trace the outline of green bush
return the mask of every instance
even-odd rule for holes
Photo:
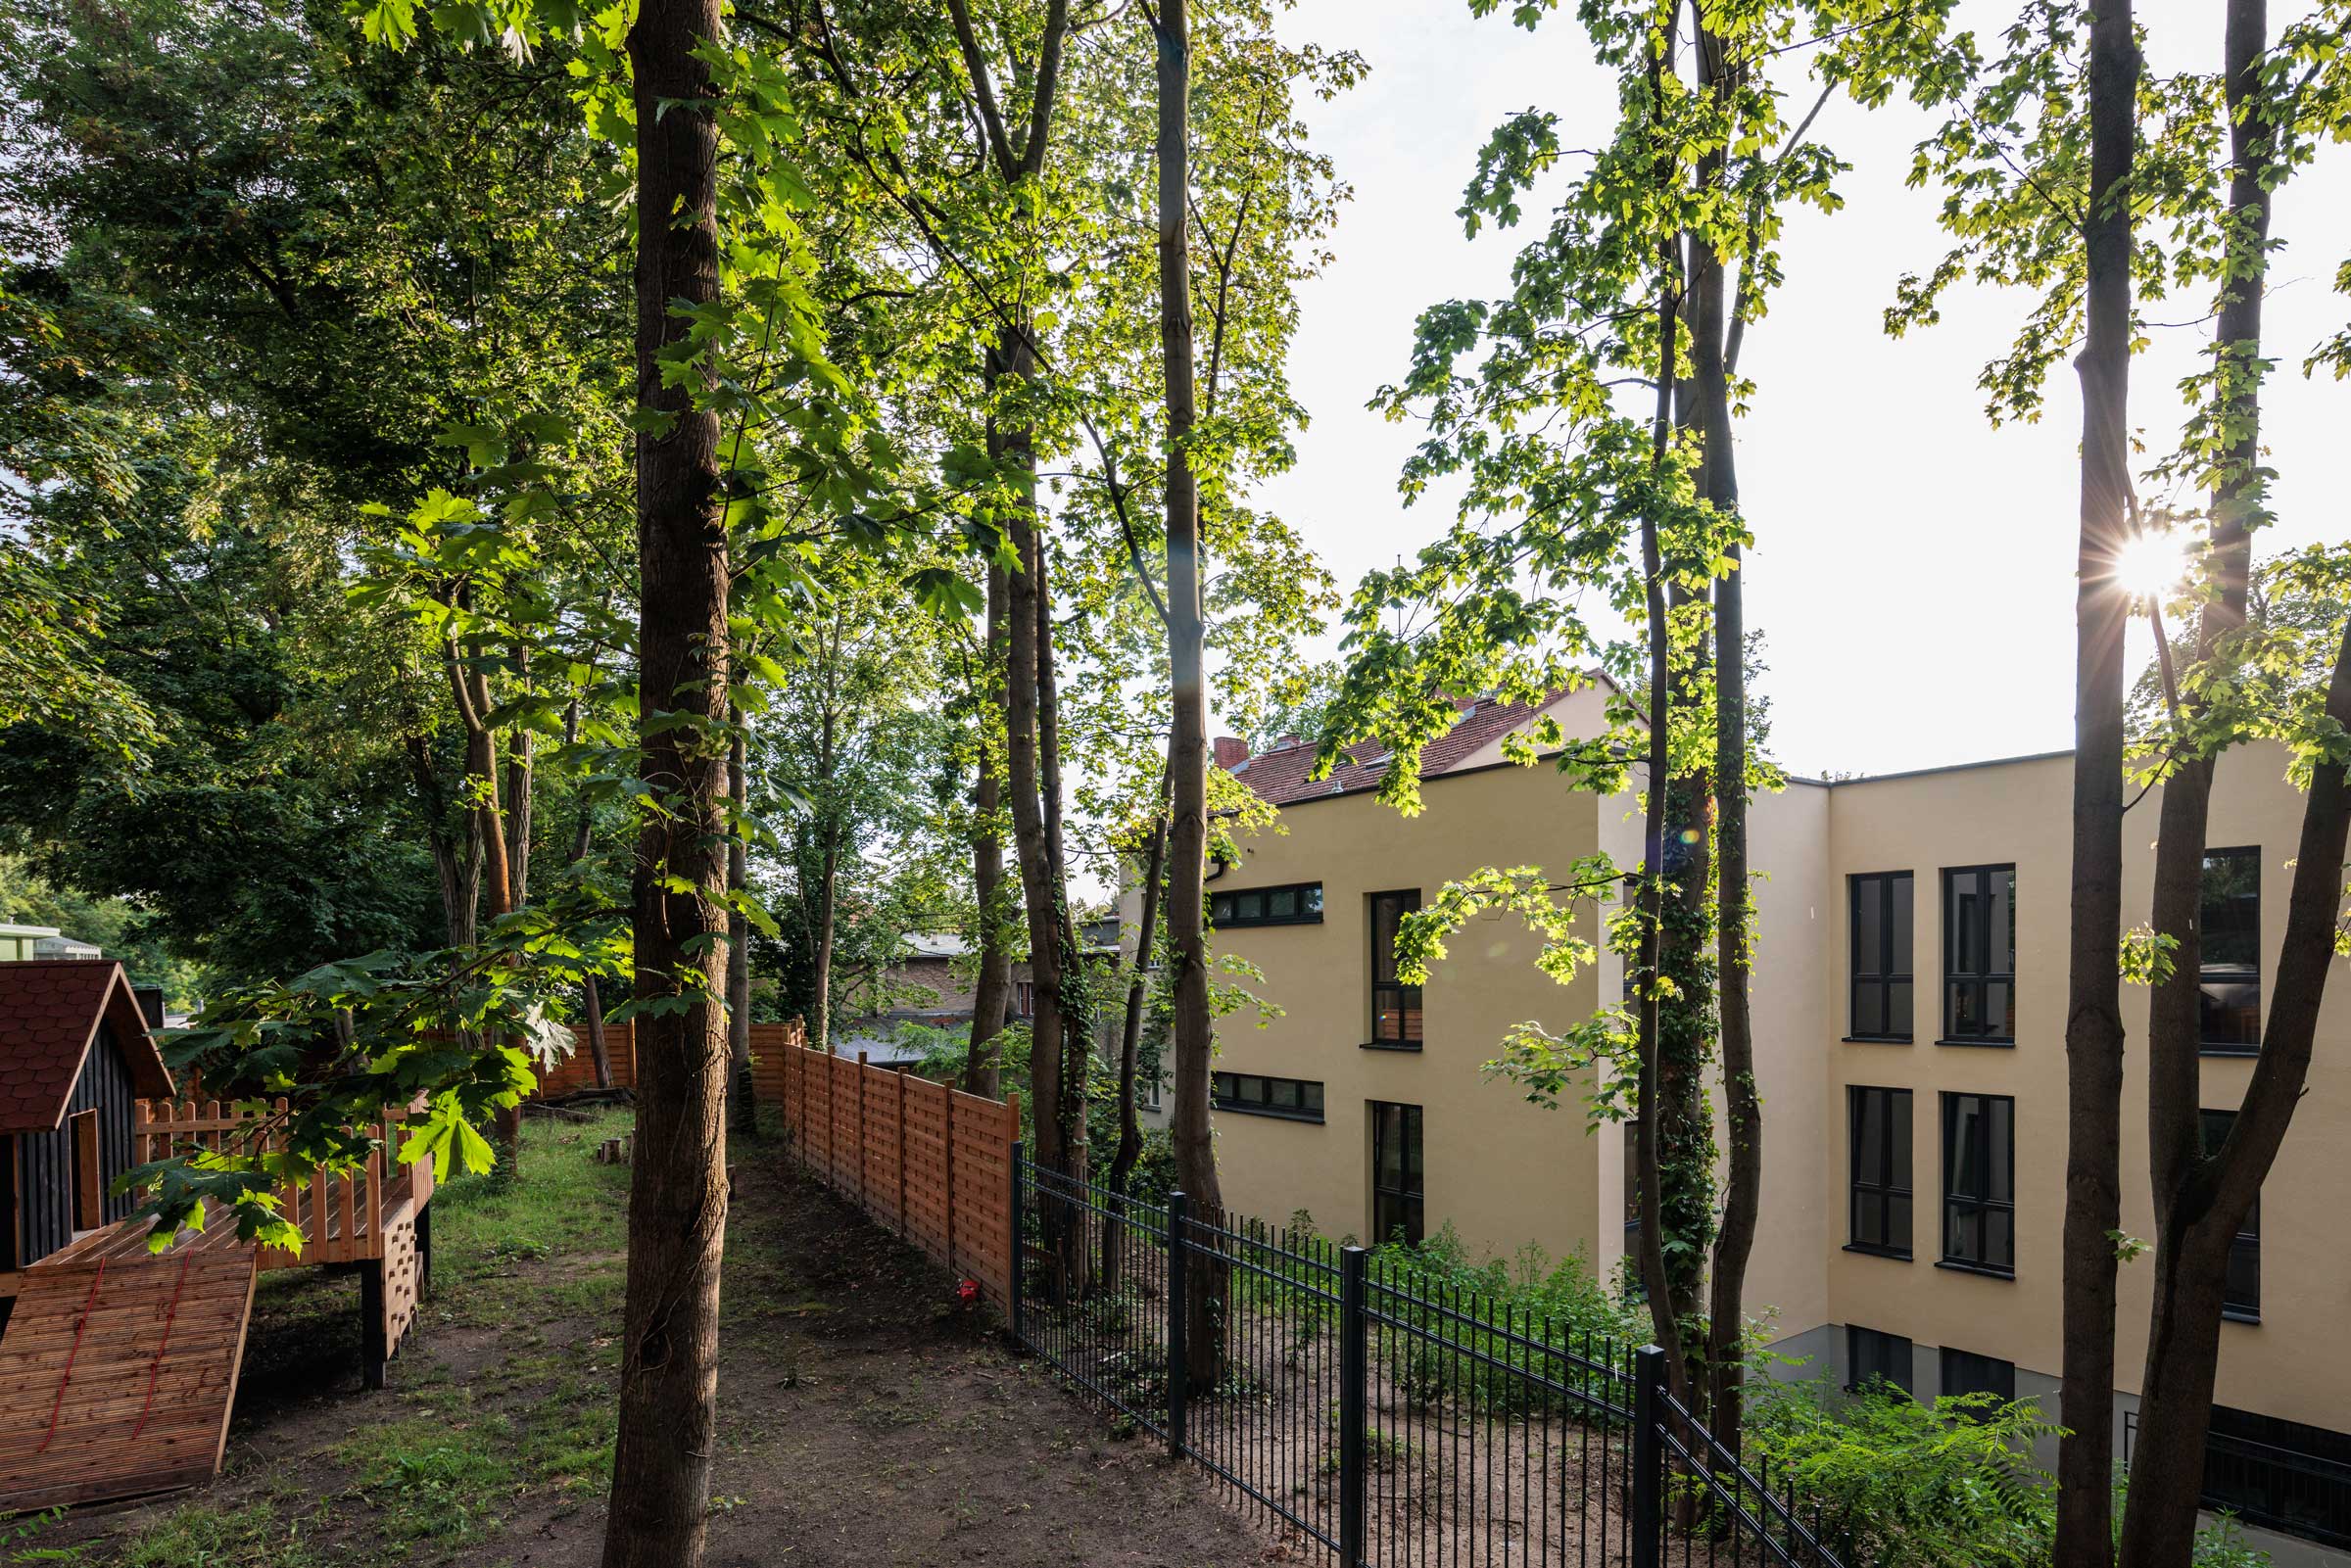
[[[1930,1407],[1894,1389],[1848,1395],[1822,1379],[1785,1383],[1758,1378],[1750,1383],[1745,1452],[1769,1462],[1776,1493],[1785,1479],[1799,1497],[1818,1501],[1832,1524],[1831,1538],[1849,1537],[1846,1560],[1934,1568],[2046,1568],[2052,1559],[2056,1495],[2049,1476],[2031,1459],[2035,1443],[2059,1433],[2032,1400],[2005,1403],[1987,1394],[1943,1399]],[[2232,1521],[2226,1519],[2198,1535],[2194,1568],[2264,1568],[2268,1555],[2249,1545]],[[2118,1470],[2114,1512],[2119,1528],[2128,1483]]]

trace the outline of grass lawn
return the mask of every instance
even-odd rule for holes
[[[594,1147],[630,1126],[628,1112],[606,1112],[587,1123],[528,1119],[521,1181],[452,1180],[435,1195],[433,1288],[381,1394],[360,1389],[357,1278],[305,1268],[262,1277],[223,1475],[208,1487],[142,1503],[0,1524],[0,1563],[72,1563],[98,1568],[329,1568],[352,1563],[585,1566],[597,1562],[609,1483],[625,1270],[627,1167],[596,1164]],[[1269,1561],[1266,1542],[1147,1447],[1113,1439],[978,1312],[957,1306],[953,1281],[796,1170],[774,1137],[738,1141],[722,1305],[720,1432],[712,1499],[711,1568],[867,1568],[936,1563],[1197,1565]]]

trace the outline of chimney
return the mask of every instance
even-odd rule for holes
[[[1302,737],[1298,735],[1293,733],[1280,736],[1273,743],[1272,749],[1283,750],[1294,748],[1300,744]]]
[[[151,1029],[163,1027],[166,1006],[164,989],[159,986],[133,986],[133,992],[146,1022]]]
[[[1250,749],[1243,740],[1232,736],[1216,736],[1213,742],[1214,760],[1218,767],[1229,770],[1248,759]]]

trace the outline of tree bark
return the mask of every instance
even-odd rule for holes
[[[1656,504],[1654,498],[1640,509],[1639,539],[1646,609],[1648,750],[1644,783],[1643,863],[1637,892],[1641,937],[1636,968],[1639,1117],[1634,1126],[1640,1219],[1639,1268],[1656,1345],[1663,1352],[1671,1390],[1688,1406],[1691,1385],[1663,1250],[1662,1163],[1659,1139],[1661,1022],[1659,992],[1666,872],[1665,845],[1671,765],[1669,738],[1670,636]],[[1678,250],[1669,240],[1659,246],[1656,388],[1650,459],[1652,479],[1662,476],[1673,431],[1672,400],[1679,357],[1680,289]],[[1648,67],[1653,135],[1662,135],[1664,105],[1662,76],[1674,50],[1679,8],[1668,17],[1662,37],[1651,43]],[[1660,148],[1656,162],[1669,169],[1671,155]]]
[[[583,976],[583,1024],[594,1067],[596,1087],[606,1090],[614,1087],[603,1020],[599,980],[593,973]],[[594,812],[592,803],[582,802],[570,861],[575,868],[587,859],[593,844]],[[577,741],[580,704],[576,698],[567,706],[565,736],[567,745]]]
[[[728,914],[727,1008],[730,1071],[730,1123],[736,1130],[748,1132],[756,1127],[756,1109],[751,1088],[748,916],[740,908],[730,907]],[[744,727],[747,721],[739,707],[732,707],[729,714],[735,727],[728,751],[728,782],[736,827],[728,842],[727,886],[738,899],[747,890],[747,736]]]
[[[453,948],[470,948],[477,939],[481,856],[476,819],[470,810],[462,815],[463,847],[461,853],[451,832],[452,811],[442,781],[432,759],[429,738],[416,733],[405,736],[405,750],[426,823],[428,843],[433,854],[448,941]]]
[[[2208,1160],[2202,1146],[2200,1073],[2201,892],[2214,755],[2183,758],[2165,783],[2154,887],[2153,929],[2178,937],[2173,974],[2155,988],[2150,1011],[2149,1162],[2157,1221],[2147,1366],[2140,1408],[2141,1431],[2122,1531],[2123,1561],[2157,1568],[2184,1568],[2192,1554],[2231,1242],[2268,1169],[2300,1092],[2312,1042],[2295,1027],[2303,999],[2272,996],[2273,1063],[2271,1040],[2237,1116],[2248,1129]],[[2210,662],[2247,615],[2252,526],[2263,497],[2259,422],[2260,342],[2272,200],[2263,175],[2275,156],[2275,128],[2259,111],[2261,62],[2267,48],[2267,0],[2230,0],[2227,11],[2224,87],[2232,131],[2228,258],[2216,333],[2218,411],[2235,436],[2223,453],[2212,499],[2210,556],[2217,594],[2198,612],[2197,661]],[[2323,870],[2325,927],[2296,928],[2304,873],[2298,861],[2285,952],[2330,941],[2343,847],[2340,768],[2320,774],[2306,805],[2302,853]],[[2351,641],[2328,696],[2338,720],[2351,715]],[[2320,955],[2313,978],[2323,988],[2327,965]]]
[[[1195,368],[1188,246],[1190,41],[1188,0],[1162,0],[1154,26],[1157,44],[1157,235],[1161,339],[1168,430],[1168,455],[1164,490],[1172,715],[1169,756],[1168,912],[1172,958],[1173,1150],[1177,1182],[1197,1212],[1216,1216],[1223,1209],[1210,1118],[1210,1075],[1214,1042],[1205,926],[1207,711],[1202,546],[1198,490],[1188,448],[1195,420]],[[1228,1282],[1208,1258],[1194,1256],[1186,1307],[1191,1381],[1194,1390],[1211,1389],[1223,1374],[1222,1308]]]
[[[519,722],[508,731],[505,784],[504,788],[506,850],[510,882],[510,908],[518,910],[527,906],[535,774],[535,739],[532,732]],[[518,642],[509,650],[524,680],[528,681],[529,646]]]
[[[481,847],[484,912],[491,926],[516,909],[515,886],[501,795],[495,733],[488,727],[491,699],[486,676],[466,663],[454,641],[446,647],[445,667],[465,737],[465,769],[472,805],[470,810],[472,838]],[[520,1177],[520,1105],[497,1110],[492,1116],[491,1138],[498,1151],[498,1167],[503,1180]]]
[[[1708,1283],[1709,1411],[1715,1431],[1737,1433],[1743,1414],[1744,1281],[1759,1219],[1762,1138],[1761,1102],[1755,1079],[1750,992],[1747,696],[1741,551],[1735,543],[1725,549],[1733,567],[1714,587],[1716,924],[1720,1056],[1728,1146],[1722,1206]],[[1709,243],[1694,235],[1692,279],[1695,301],[1692,340],[1693,380],[1702,449],[1698,493],[1725,520],[1739,515],[1739,492],[1732,427],[1725,265]],[[1741,85],[1721,41],[1706,27],[1702,15],[1695,25],[1709,91],[1726,101]],[[1724,158],[1716,152],[1698,169],[1702,188],[1720,188]]]
[[[1155,942],[1167,858],[1169,776],[1163,775],[1159,805],[1146,839],[1134,951],[1127,988],[1118,1064],[1119,1139],[1111,1163],[1108,1181],[1111,1192],[1102,1244],[1102,1293],[1115,1299],[1119,1285],[1122,1263],[1120,1241],[1128,1182],[1142,1151],[1143,1138],[1137,1103],[1140,1037],[1148,991],[1148,970]]]
[[[728,680],[728,557],[721,501],[716,414],[694,407],[688,389],[663,387],[659,353],[687,330],[671,302],[704,307],[719,296],[714,91],[696,50],[724,37],[718,0],[645,0],[628,36],[638,135],[637,393],[640,405],[672,416],[666,433],[637,436],[643,777],[666,809],[641,831],[633,880],[637,998],[683,1005],[641,1015],[636,1028],[639,1105],[631,1188],[623,1364],[603,1568],[697,1568],[703,1557],[714,1427],[720,1265],[726,1215],[726,1044],[723,1017],[726,752],[723,730]],[[652,723],[678,714],[694,722],[655,730]]]
[[[1002,710],[1005,700],[1004,676],[1009,614],[1007,575],[1001,566],[990,564],[987,576],[986,642],[981,700],[975,705],[979,739],[979,759],[974,794],[976,829],[973,841],[974,877],[980,936],[974,994],[974,1009],[963,1084],[967,1092],[993,1100],[1001,1093],[994,1041],[1004,1025],[1011,986],[1002,836],[999,824],[1003,810],[1001,762],[990,745],[989,712]]]
[[[2134,168],[2138,59],[2130,0],[2093,0],[2089,46],[2090,197],[2085,226],[2087,340],[2076,361],[2083,401],[2077,607],[2076,729],[2069,958],[2067,1199],[2063,1234],[2063,1361],[2055,1561],[2059,1568],[2103,1568],[2112,1561],[2113,1404],[2120,1181],[2119,1160],[2124,1036],[2119,1008],[2124,730],[2124,641],[2131,605],[2114,576],[2132,505],[2128,390],[2132,305],[2132,217],[2125,189]]]

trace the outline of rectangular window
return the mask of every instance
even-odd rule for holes
[[[2200,1039],[2205,1050],[2223,1054],[2257,1054],[2260,1043],[2260,849],[2232,848],[2208,851],[2203,866],[2199,919],[2201,937],[2200,997]]]
[[[1421,1048],[1421,987],[1397,982],[1395,942],[1403,916],[1419,910],[1420,898],[1417,889],[1377,893],[1370,896],[1370,1045],[1380,1048],[1414,1050]]]
[[[1898,1392],[1907,1398],[1912,1392],[1913,1366],[1913,1345],[1910,1339],[1854,1325],[1847,1326],[1847,1389],[1850,1392]]]
[[[1416,1106],[1370,1102],[1373,1240],[1380,1244],[1399,1238],[1416,1246],[1423,1236],[1422,1109]]]
[[[2004,1403],[2015,1401],[2015,1366],[2010,1361],[1945,1347],[1941,1350],[1940,1380],[1940,1398],[1979,1394],[1990,1394]]]
[[[2231,1244],[2224,1289],[2224,1315],[2247,1321],[2258,1321],[2261,1313],[2260,1287],[2260,1202],[2257,1194]],[[2203,1152],[2207,1159],[2218,1155],[2236,1117],[2234,1111],[2207,1109],[2199,1112]]]
[[[1210,923],[1220,929],[1252,927],[1321,923],[1322,917],[1322,885],[1318,881],[1237,890],[1212,889],[1209,896]]]
[[[1943,871],[1944,1039],[1964,1043],[2013,1043],[2015,1036],[2015,867],[2008,865],[1953,869]]]
[[[2014,1099],[1947,1091],[1943,1096],[1944,1193],[1943,1259],[1947,1263],[2014,1276]]]
[[[2351,1435],[2217,1404],[2212,1409],[2206,1449],[2201,1501],[2207,1508],[2233,1512],[2245,1523],[2337,1547],[2351,1547]]]
[[[1323,1083],[1319,1082],[1224,1071],[1212,1072],[1212,1104],[1218,1110],[1318,1122],[1324,1120]]]
[[[1912,1096],[1909,1090],[1874,1087],[1848,1086],[1848,1131],[1850,1189],[1848,1243],[1854,1249],[1907,1259],[1912,1256]]]
[[[1901,872],[1856,876],[1850,879],[1851,929],[1851,985],[1848,1030],[1855,1039],[1909,1041],[1913,1031],[1912,942],[1913,921],[1913,874]]]

